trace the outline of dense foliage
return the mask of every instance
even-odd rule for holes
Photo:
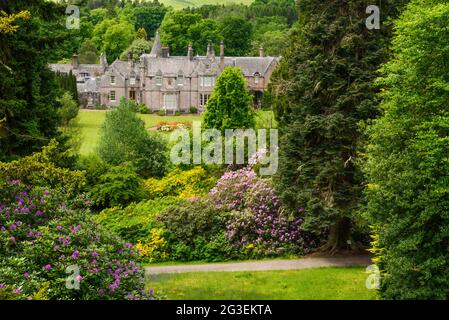
[[[217,79],[213,92],[207,103],[204,118],[204,124],[205,128],[211,128],[223,131],[226,129],[239,129],[254,128],[255,124],[255,115],[251,104],[252,98],[248,91],[246,81],[241,70],[233,67],[226,67]]]
[[[208,193],[214,184],[216,179],[212,176],[209,176],[205,169],[201,167],[196,167],[189,170],[183,171],[179,169],[174,169],[161,179],[149,178],[144,183],[145,188],[148,193],[149,198],[160,198],[168,196],[174,196],[185,199],[190,198],[203,196]]]
[[[161,176],[165,171],[167,163],[167,148],[165,144],[158,135],[148,133],[145,128],[144,122],[132,110],[133,104],[122,99],[119,106],[112,111],[107,113],[105,122],[102,127],[98,152],[99,156],[106,162],[112,165],[118,165],[128,161],[132,163],[143,176]]]
[[[0,161],[12,159],[18,156],[30,154],[49,142],[49,139],[58,135],[57,128],[59,124],[57,96],[58,91],[54,89],[56,85],[54,75],[47,67],[48,58],[54,56],[53,50],[59,45],[60,37],[60,24],[63,13],[62,7],[58,6],[51,2],[42,0],[22,1],[8,1],[1,1],[0,11],[9,14],[18,14],[11,25],[12,29],[6,29],[0,33]],[[24,10],[28,10],[27,14],[23,14]]]
[[[72,200],[53,190],[26,187],[17,180],[9,181],[1,180],[0,188],[0,298],[17,299],[129,299],[146,297],[143,287],[143,271],[137,265],[137,251],[131,246],[93,222],[90,212],[86,206],[89,202],[81,197]],[[73,274],[73,278],[68,278],[77,267],[80,274]],[[75,283],[80,284],[76,290]]]
[[[430,1],[414,0],[396,23],[396,36],[393,42],[393,59],[382,68],[383,74],[378,83],[384,88],[382,106],[383,115],[368,129],[369,137],[368,160],[365,168],[369,184],[367,191],[369,216],[376,227],[376,253],[380,253],[381,285],[381,297],[388,299],[445,299],[449,298],[448,255],[447,246],[449,242],[448,193],[449,115],[447,105],[449,98],[448,88],[449,78],[449,34],[447,28],[449,21],[449,6],[447,1],[434,0]]]
[[[391,28],[387,18],[396,13],[399,1],[382,1],[382,29],[370,30],[365,26],[366,12],[369,1],[356,0],[346,1],[326,1],[300,0],[298,4],[301,17],[290,38],[290,45],[273,76],[272,101],[280,134],[279,170],[276,176],[276,187],[283,201],[293,212],[304,217],[304,229],[319,232],[330,227],[329,241],[324,249],[334,251],[346,248],[357,248],[357,243],[353,236],[361,197],[362,177],[356,164],[357,146],[361,141],[359,123],[378,116],[376,92],[372,85],[380,64],[386,60]]]

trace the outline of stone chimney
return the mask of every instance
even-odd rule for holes
[[[224,69],[224,56],[225,52],[224,54],[225,48],[224,43],[222,40],[220,43],[220,68],[223,69]]]
[[[260,45],[259,51],[259,55],[260,57],[264,57],[264,48],[261,46]]]
[[[132,51],[130,51],[132,50],[128,51],[128,65],[130,70],[132,70],[134,66],[133,55]]]
[[[165,46],[161,48],[161,54],[162,58],[168,58],[169,56],[169,47]]]
[[[207,47],[207,57],[210,58],[214,57],[215,55],[212,43],[209,39]]]
[[[100,63],[103,69],[103,70],[107,70],[105,69],[109,66],[108,65],[106,57],[106,54],[104,53],[102,53],[100,57]]]
[[[75,52],[73,55],[72,63],[73,69],[78,69],[79,65],[78,60],[78,56]]]
[[[193,60],[193,50],[192,43],[189,43],[188,47],[188,51],[187,56],[190,61]]]

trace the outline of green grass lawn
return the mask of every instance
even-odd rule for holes
[[[267,300],[271,299],[278,300],[367,300],[376,298],[375,290],[369,290],[364,286],[367,275],[364,268],[356,267],[335,267],[333,268],[323,268],[299,270],[277,271],[231,272],[192,273],[164,274],[150,277],[147,281],[147,287],[163,294],[170,300],[186,299],[201,300],[213,299],[238,300]]]
[[[86,155],[94,152],[96,147],[98,144],[100,129],[103,122],[104,122],[107,111],[99,110],[80,110],[79,114],[73,126],[80,131],[79,132],[81,142],[79,154]],[[170,122],[174,121],[181,122],[188,122],[190,123],[195,120],[201,121],[203,116],[197,115],[163,116],[160,116],[156,114],[138,114],[144,120],[146,128],[150,128],[155,126],[160,122],[165,121]],[[275,122],[271,111],[257,111],[256,117],[257,127],[275,127]]]

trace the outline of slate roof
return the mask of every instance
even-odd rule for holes
[[[100,64],[79,64],[78,69],[74,69],[72,64],[49,64],[49,66],[51,70],[56,72],[58,71],[62,73],[69,73],[71,70],[73,74],[77,75],[81,73],[86,72],[90,74],[92,76],[98,76],[104,73],[103,68]]]
[[[98,92],[99,90],[99,78],[92,77],[94,78],[85,79],[87,80],[83,83],[77,83],[77,86],[78,92]]]

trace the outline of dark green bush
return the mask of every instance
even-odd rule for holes
[[[91,189],[92,199],[96,205],[103,208],[107,207],[124,206],[132,202],[141,200],[144,196],[144,190],[142,184],[142,180],[136,172],[135,168],[128,161],[118,166],[110,167],[105,173],[100,176],[97,184]]]
[[[189,112],[192,114],[194,114],[198,113],[198,108],[194,106],[192,106],[189,108]]]
[[[223,234],[226,227],[226,222],[228,218],[228,214],[216,209],[212,205],[200,200],[195,201],[186,201],[178,206],[173,206],[164,211],[157,216],[157,220],[162,223],[166,232],[165,237],[169,244],[169,254],[172,259],[184,261],[193,260],[199,260],[216,261],[229,259],[231,252],[230,246]]]

